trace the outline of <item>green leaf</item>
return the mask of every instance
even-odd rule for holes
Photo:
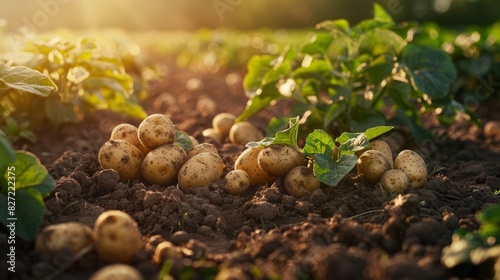
[[[17,151],[16,154],[16,161],[10,165],[16,168],[14,172],[16,179],[16,191],[29,188],[34,189],[41,193],[44,196],[55,188],[55,183],[53,179],[49,176],[47,171],[44,166],[40,163],[39,159],[33,154],[29,152],[25,151]]]
[[[356,137],[352,137],[347,140],[340,145],[338,151],[340,157],[344,156],[345,155],[353,155],[357,152],[366,149],[368,146],[368,140],[365,134],[363,133],[358,133]]]
[[[282,131],[277,132],[275,136],[275,141],[274,139],[273,144],[291,145],[297,147],[297,140],[298,132],[299,124],[298,126],[299,119],[298,115],[297,117],[289,119],[289,128]]]
[[[182,148],[186,151],[188,151],[192,149],[193,148],[193,144],[191,139],[190,139],[189,135],[182,131],[176,130],[176,133],[175,144],[179,145]]]
[[[393,127],[391,126],[380,126],[376,127],[370,128],[363,132],[367,140],[370,140],[383,134],[393,129]],[[341,144],[342,144],[351,139],[357,138],[361,133],[355,133],[345,132],[335,140]]]
[[[386,55],[380,55],[373,60],[369,65],[365,72],[366,78],[374,84],[378,85],[384,80],[389,77],[390,77],[395,64],[394,60],[392,60],[390,56]]]
[[[411,77],[414,85],[418,90],[428,95],[432,98],[442,98],[448,95],[450,86],[455,80],[457,76],[457,71],[449,55],[442,50],[413,44],[407,44],[403,50],[401,56],[402,65],[406,71]]]
[[[322,130],[316,129],[311,133],[307,136],[304,148],[303,147],[303,152],[307,155],[313,156],[319,154],[323,154],[329,158],[333,158],[333,151],[335,147],[335,143],[329,134]]]
[[[11,163],[15,161],[16,157],[15,151],[14,150],[5,134],[1,129],[0,132],[0,154],[2,155],[0,158],[0,172],[4,168]]]
[[[15,205],[14,212],[10,212],[8,208],[13,206],[13,203],[9,204],[8,196],[0,195],[0,222],[9,228],[8,226],[14,224],[15,226],[15,232],[17,236],[25,240],[30,241],[34,240],[44,216],[45,210],[45,206],[42,195],[37,191],[33,189],[24,189],[15,192],[15,197],[9,196],[15,198]],[[10,217],[9,213],[16,214]],[[11,199],[10,202],[14,202]],[[8,218],[14,218],[11,220]]]
[[[332,43],[333,39],[332,35],[327,33],[324,33],[316,32],[310,42],[306,44],[302,47],[301,51],[306,54],[315,55],[317,54],[322,55],[327,53],[330,45]]]
[[[56,128],[65,123],[77,123],[77,116],[73,104],[62,103],[57,96],[50,96],[45,101],[45,112],[48,118],[51,122]]]
[[[315,162],[313,168],[315,176],[323,183],[329,186],[336,186],[356,165],[358,158],[354,155],[344,155],[339,158],[339,160],[334,162],[331,157],[325,154],[317,154],[315,158]]]
[[[14,89],[22,91],[31,93],[42,96],[47,96],[53,91],[57,91],[57,87],[52,80],[38,71],[22,66],[9,66],[3,63],[0,63],[0,90],[9,89]]]
[[[380,22],[384,22],[393,24],[394,22],[391,15],[379,4],[378,3],[374,3],[374,19]]]
[[[279,91],[275,84],[268,84],[263,86],[259,92],[248,101],[245,109],[237,118],[236,122],[245,120],[257,113],[268,107],[273,101],[278,100],[282,98],[282,96]]]
[[[253,97],[255,93],[263,84],[262,82],[267,72],[271,70],[273,66],[272,63],[275,57],[265,55],[261,56],[256,55],[251,57],[247,64],[248,71],[243,80],[243,85],[249,97]]]
[[[344,33],[347,33],[349,29],[349,24],[348,20],[344,19],[340,19],[336,20],[328,20],[321,22],[316,25],[316,29],[324,29],[330,31],[340,31]]]

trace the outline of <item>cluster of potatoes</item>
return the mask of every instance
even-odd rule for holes
[[[273,144],[268,146],[261,146],[248,148],[241,153],[236,159],[233,171],[229,172],[226,176],[226,191],[234,194],[238,194],[243,192],[251,186],[259,186],[273,183],[278,178],[284,178],[284,186],[288,194],[298,198],[302,197],[311,192],[319,188],[321,184],[318,178],[314,176],[313,170],[306,166],[306,160],[298,148],[290,145]]]
[[[410,186],[416,189],[425,187],[427,180],[427,168],[425,162],[419,154],[411,150],[402,150],[393,160],[393,154],[389,145],[384,140],[375,140],[370,142],[368,148],[359,155],[357,166],[357,170],[369,184],[375,184],[380,183],[381,187],[388,192],[404,192]]]
[[[117,210],[112,210],[104,212],[98,216],[94,224],[93,228],[85,224],[78,222],[68,222],[50,225],[42,229],[35,239],[35,250],[39,255],[54,256],[64,251],[69,252],[74,256],[78,254],[87,253],[93,249],[105,261],[113,264],[104,267],[92,275],[90,279],[94,280],[113,279],[143,279],[139,272],[128,264],[136,253],[143,247],[142,235],[138,228],[136,221],[127,213]],[[128,275],[136,276],[132,278],[127,278]],[[114,275],[116,278],[109,278]]]
[[[153,114],[144,119],[138,127],[128,124],[120,124],[113,129],[110,140],[103,144],[98,154],[99,163],[103,169],[113,169],[124,179],[143,179],[149,183],[161,185],[178,183],[180,189],[186,191],[193,186],[206,187],[222,176],[225,164],[219,155],[214,145],[208,143],[198,144],[196,140],[191,137],[194,147],[188,151],[175,143],[176,137],[175,126],[167,116],[162,114]]]

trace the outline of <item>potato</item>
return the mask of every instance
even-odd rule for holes
[[[213,118],[212,122],[212,126],[219,134],[222,138],[223,139],[229,136],[229,132],[231,128],[234,124],[236,119],[236,115],[229,113],[220,113]]]
[[[251,123],[246,121],[236,123],[232,126],[230,130],[229,135],[230,142],[241,145],[245,145],[249,142],[262,140],[264,137],[262,133]]]
[[[180,249],[170,242],[168,241],[162,241],[164,242],[159,243],[156,248],[154,253],[152,259],[155,264],[162,264],[167,258],[170,259],[180,259],[182,258],[182,254]]]
[[[304,165],[304,158],[299,149],[296,147],[289,145],[274,144],[264,148],[259,152],[257,160],[258,162],[258,166],[264,171],[272,176],[279,177],[284,177],[293,167]]]
[[[419,154],[411,150],[402,150],[396,157],[394,161],[394,168],[402,171],[408,176],[410,184],[414,189],[423,188],[427,182],[427,168],[425,162]]]
[[[134,219],[125,212],[117,210],[109,210],[99,215],[95,222],[92,235],[94,244],[97,251],[101,258],[109,262],[129,263],[131,259],[142,247],[142,236]]]
[[[235,279],[242,280],[248,280],[253,279],[244,272],[243,268],[234,266],[235,267],[224,267],[220,269],[215,278],[215,280],[237,280]]]
[[[373,140],[371,141],[370,141],[368,146],[368,150],[377,150],[381,152],[385,155],[389,162],[391,166],[392,169],[393,167],[393,154],[391,148],[388,143],[382,140]]]
[[[387,171],[391,169],[389,161],[383,153],[379,151],[375,150],[367,150],[361,154],[357,162],[357,170],[359,174],[362,174],[366,181],[370,184],[375,184],[379,182],[383,174]]]
[[[181,168],[178,175],[178,185],[181,190],[185,191],[194,186],[203,187],[207,187],[213,183],[216,180],[222,176],[222,175],[225,164],[218,154],[204,152],[195,155],[184,163]]]
[[[224,188],[227,193],[234,195],[238,195],[244,193],[250,186],[250,180],[248,175],[245,171],[241,170],[232,170],[226,174],[224,182]]]
[[[207,138],[210,138],[216,140],[217,142],[221,142],[223,139],[219,132],[212,128],[207,128],[202,131],[202,135]]]
[[[146,154],[150,151],[145,147],[143,146],[138,137],[138,128],[133,125],[127,123],[123,123],[118,125],[112,130],[110,139],[115,140],[124,140],[129,143],[140,149],[143,153],[144,154]]]
[[[129,265],[123,264],[111,264],[101,268],[95,272],[90,276],[89,280],[143,280],[143,277],[137,269]]]
[[[180,168],[184,163],[186,161],[187,155],[184,149],[178,146],[171,144],[167,144],[153,150],[146,155],[141,165],[141,174],[146,181],[152,184],[163,185],[175,182]]]
[[[486,137],[496,139],[500,139],[500,121],[496,120],[492,120],[487,122],[486,122],[483,129],[483,132]]]
[[[195,146],[199,144],[198,140],[192,136],[191,135],[187,136],[189,137],[191,141],[193,146]]]
[[[380,183],[382,188],[386,191],[390,193],[400,192],[404,192],[408,187],[410,182],[409,181],[408,176],[402,171],[398,169],[392,169],[385,172],[380,179]]]
[[[305,166],[296,166],[287,173],[284,181],[284,185],[287,193],[294,197],[299,198],[311,193],[315,190],[320,188],[321,183],[317,177],[314,174],[313,170]]]
[[[138,137],[140,141],[147,149],[152,150],[160,146],[167,144],[173,144],[175,140],[176,134],[175,127],[171,120],[165,115],[161,114],[152,114],[144,119],[141,123],[138,128]]]
[[[64,249],[66,249],[73,253],[77,253],[78,252],[92,243],[92,230],[90,226],[79,222],[65,222],[67,223],[53,224],[46,227],[37,235],[35,242],[35,249],[38,254],[43,255],[56,255]]]
[[[272,184],[276,179],[276,177],[270,175],[261,169],[258,164],[258,157],[259,153],[262,149],[262,147],[258,147],[254,148],[248,148],[239,155],[235,161],[234,170],[241,170],[245,171],[248,175],[250,180],[250,186],[254,187],[263,185],[268,184]]]
[[[141,175],[140,168],[144,155],[138,148],[123,140],[109,140],[103,144],[98,153],[98,160],[102,169],[113,169],[124,179],[140,179]]]
[[[210,143],[202,143],[193,147],[193,149],[189,150],[187,153],[187,160],[197,154],[204,152],[210,152],[216,154],[218,154],[218,151],[215,145]]]

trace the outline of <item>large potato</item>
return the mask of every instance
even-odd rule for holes
[[[117,210],[111,210],[103,213],[96,219],[92,235],[96,250],[103,260],[110,262],[130,263],[131,259],[142,247],[142,236],[134,219],[125,212]]]
[[[284,182],[285,188],[288,194],[297,198],[299,198],[311,193],[316,190],[320,188],[321,184],[320,180],[315,176],[313,170],[305,166],[296,166],[289,171],[286,176]]]
[[[229,113],[220,113],[213,118],[212,123],[212,127],[218,132],[222,139],[226,138],[228,136],[232,126],[234,125],[236,118],[237,117],[233,114]]]
[[[102,267],[90,276],[89,280],[142,280],[144,279],[140,273],[137,269],[129,265],[123,264],[113,264]]]
[[[140,141],[147,149],[152,150],[163,145],[168,144],[173,144],[175,140],[176,134],[175,127],[171,120],[166,115],[160,114],[152,114],[146,118],[142,121],[138,128],[138,137]]]
[[[146,154],[150,151],[149,150],[143,146],[138,137],[138,129],[134,125],[126,123],[125,123],[117,125],[112,131],[111,134],[110,139],[115,140],[123,140],[133,145],[138,148],[145,154]]]
[[[299,149],[293,146],[289,145],[284,145],[274,144],[264,148],[259,152],[257,160],[258,162],[258,166],[265,172],[273,176],[280,177],[284,177],[293,167],[304,165],[304,158]]]
[[[75,254],[92,243],[92,229],[87,225],[77,222],[65,222],[67,223],[53,224],[46,227],[37,235],[35,242],[35,248],[36,252],[42,255],[55,255],[65,249],[66,249]]]
[[[123,140],[109,140],[103,144],[98,153],[98,161],[103,169],[113,169],[124,179],[140,179],[141,175],[140,168],[144,155],[138,148]]]
[[[423,188],[427,181],[427,168],[425,162],[419,154],[411,150],[402,150],[396,157],[394,161],[394,168],[403,171],[408,177],[410,184],[413,188]]]
[[[248,148],[241,153],[236,159],[234,169],[237,170],[241,170],[245,171],[248,175],[250,180],[250,186],[259,186],[267,184],[272,184],[276,179],[276,177],[270,175],[261,169],[258,164],[258,157],[259,153],[262,149],[262,147],[256,147],[254,148]]]
[[[382,140],[373,140],[369,142],[368,149],[371,150],[377,150],[381,152],[385,155],[389,162],[391,166],[392,169],[393,167],[393,160],[394,162],[392,150],[388,143]]]
[[[367,150],[361,154],[357,162],[357,170],[359,174],[362,174],[366,181],[371,184],[375,184],[379,182],[383,174],[392,168],[386,156],[381,152],[377,150]]]
[[[216,180],[222,176],[225,165],[220,156],[216,154],[208,152],[204,152],[195,155],[183,164],[178,174],[178,185],[181,190],[185,191],[194,186],[203,187],[207,187],[213,183]]]
[[[162,185],[174,183],[177,178],[179,170],[186,160],[187,155],[184,149],[178,146],[171,144],[166,144],[153,150],[148,153],[142,162],[141,167],[141,174],[146,181],[153,184]]]
[[[251,123],[246,121],[236,123],[232,126],[230,130],[229,135],[230,142],[241,145],[245,145],[249,142],[262,140],[264,137],[262,133]]]

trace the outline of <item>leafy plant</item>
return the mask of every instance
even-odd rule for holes
[[[55,182],[36,156],[26,151],[14,151],[5,134],[0,129],[0,153],[2,156],[0,159],[0,222],[6,226],[13,230],[12,225],[14,225],[16,235],[26,240],[33,240],[43,219],[45,208],[44,197],[52,191],[55,187]]]
[[[336,186],[347,174],[351,172],[356,165],[358,157],[355,153],[368,147],[369,140],[373,139],[391,130],[394,127],[388,126],[379,126],[367,129],[364,133],[345,133],[333,140],[328,133],[320,129],[315,130],[307,136],[305,144],[301,151],[312,160],[314,173],[317,178],[323,183],[329,186]],[[299,117],[289,118],[289,127],[276,133],[274,137],[267,137],[258,142],[249,142],[246,147],[268,146],[274,144],[291,145],[297,147],[299,127]]]
[[[442,253],[441,260],[446,267],[451,268],[461,264],[466,263],[477,265],[487,262],[489,260],[494,260],[494,265],[491,269],[491,275],[486,278],[496,279],[500,274],[500,205],[493,205],[475,214],[480,226],[477,232],[472,232],[461,230],[454,234],[450,245],[444,248]]]
[[[463,106],[451,97],[448,89],[456,77],[456,70],[448,54],[439,49],[411,43],[408,36],[409,28],[395,24],[389,14],[379,4],[374,5],[374,18],[362,21],[353,27],[344,19],[323,22],[317,25],[317,30],[309,42],[298,48],[291,44],[278,56],[265,55],[253,56],[247,64],[248,71],[244,79],[244,87],[250,100],[237,121],[245,120],[279,100],[290,100],[294,104],[289,113],[292,116],[301,115],[309,131],[319,128],[337,136],[346,131],[359,132],[372,127],[398,124],[409,126],[416,138],[424,138],[431,135],[421,126],[420,115],[426,111],[437,111],[443,123],[450,123],[456,111],[463,111]],[[271,124],[280,124],[273,119]]]
[[[8,113],[15,113],[16,120],[26,120],[33,125],[47,119],[56,127],[69,122],[76,122],[83,113],[98,109],[110,109],[134,117],[143,118],[147,115],[137,103],[137,97],[134,93],[134,85],[132,76],[128,75],[121,59],[102,50],[97,41],[87,38],[82,38],[74,42],[67,41],[60,38],[54,38],[49,40],[28,39],[22,51],[5,54],[1,57],[10,65],[22,65],[46,74],[57,86],[57,93],[45,92],[39,96],[26,95],[17,88],[6,92],[3,99],[8,99],[12,109]]]

